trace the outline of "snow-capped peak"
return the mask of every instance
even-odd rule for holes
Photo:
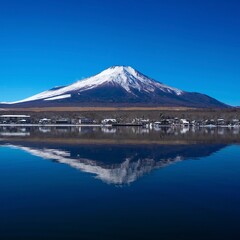
[[[79,92],[87,90],[99,86],[103,84],[110,83],[123,87],[126,91],[131,93],[131,89],[136,89],[140,91],[150,92],[154,92],[156,88],[157,88],[165,92],[173,93],[177,95],[180,95],[184,92],[175,88],[170,87],[154,80],[142,74],[133,68],[129,66],[113,66],[92,77],[82,80],[81,80],[74,84],[69,87],[75,88],[79,90]]]
[[[129,66],[113,66],[103,71],[96,75],[76,82],[68,86],[59,88],[54,88],[50,90],[41,93],[25,99],[14,103],[18,103],[39,100],[46,100],[61,99],[71,97],[71,92],[77,92],[81,95],[81,92],[89,90],[106,84],[110,84],[114,86],[122,87],[126,91],[131,94],[134,94],[132,90],[137,90],[141,92],[153,93],[157,89],[162,91],[166,93],[169,93],[177,95],[180,95],[184,92],[175,88],[170,87],[154,80],[144,75],[137,71],[133,68]]]
[[[101,77],[99,76],[113,76],[113,77],[117,75],[132,75],[136,77],[139,75],[139,72],[137,71],[133,68],[129,66],[122,66],[116,65],[118,66],[113,66],[108,68],[97,75],[97,76]]]

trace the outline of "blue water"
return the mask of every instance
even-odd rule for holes
[[[164,146],[158,145],[110,146],[105,144],[99,145],[87,145],[47,144],[40,146],[30,143],[19,145],[1,145],[0,153],[0,239],[127,239],[172,239],[177,240],[240,239],[240,230],[239,226],[240,212],[240,146],[220,144],[174,145]],[[40,155],[53,150],[62,151],[49,155]],[[84,164],[84,170],[79,168],[78,161]],[[118,169],[111,174],[105,177],[112,169]],[[163,160],[169,164],[162,165]]]

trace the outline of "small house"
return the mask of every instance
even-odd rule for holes
[[[180,119],[180,124],[184,126],[189,126],[189,124],[190,124],[188,120],[184,119]]]
[[[108,124],[113,124],[117,123],[117,120],[115,119],[104,119],[100,122],[105,125]]]
[[[56,122],[56,124],[70,124],[71,122],[69,119],[65,118],[60,118],[62,119],[57,119]]]
[[[240,121],[237,119],[233,119],[231,123],[233,126],[239,126]]]
[[[217,124],[218,126],[222,126],[226,124],[224,119],[222,118],[218,119],[217,120]]]
[[[51,123],[51,119],[44,118],[39,120],[39,124],[50,124]]]
[[[93,124],[94,122],[94,121],[88,118],[82,117],[80,118],[79,119],[79,124]]]

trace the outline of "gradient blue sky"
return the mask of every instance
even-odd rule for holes
[[[113,65],[128,65],[153,78],[166,84],[188,91],[196,91],[205,93],[229,104],[240,106],[240,1],[226,0],[164,0],[46,0],[36,1],[24,0],[0,0],[0,78],[1,84],[0,101],[10,101],[19,100],[55,86],[66,85],[83,78],[96,74],[102,70]]]

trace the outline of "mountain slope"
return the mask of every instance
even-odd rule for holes
[[[204,94],[187,92],[168,86],[152,79],[142,74],[131,67],[123,66],[116,66],[107,69],[100,73],[92,77],[78,81],[68,86],[54,88],[20,101],[10,103],[4,106],[13,107],[30,107],[65,106],[172,106],[195,107],[226,107],[228,106]]]

